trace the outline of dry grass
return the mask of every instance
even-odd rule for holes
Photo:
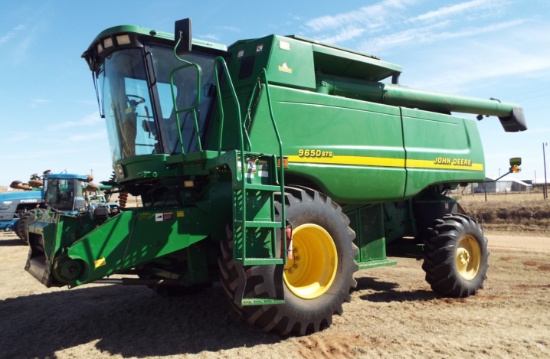
[[[479,222],[484,229],[494,232],[510,233],[510,232],[527,234],[532,235],[550,235],[550,199],[544,199],[542,193],[523,193],[489,194],[485,198],[485,194],[465,195],[457,195],[452,197],[458,199],[465,211]]]

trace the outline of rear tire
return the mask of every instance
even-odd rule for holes
[[[286,215],[294,230],[293,239],[294,258],[288,260],[283,272],[281,266],[250,266],[244,267],[247,280],[244,292],[244,298],[263,297],[273,297],[278,276],[283,275],[284,305],[242,306],[235,304],[240,280],[238,275],[237,266],[232,257],[233,238],[230,230],[226,239],[221,241],[221,254],[219,261],[222,284],[229,299],[237,311],[246,321],[259,327],[266,332],[276,333],[280,335],[304,335],[322,330],[331,325],[333,314],[343,314],[342,303],[351,301],[350,292],[357,284],[352,275],[359,268],[354,258],[358,251],[353,241],[356,235],[349,226],[349,219],[342,213],[341,208],[328,197],[318,192],[303,188],[286,188]],[[278,217],[281,211],[281,203],[277,202],[275,207]]]
[[[426,274],[426,280],[434,291],[443,296],[450,297],[465,297],[476,294],[479,289],[483,288],[483,283],[487,276],[489,252],[487,248],[487,240],[484,236],[482,230],[474,220],[464,215],[458,214],[450,214],[437,221],[434,227],[434,235],[428,239],[424,251],[424,262],[422,267]]]

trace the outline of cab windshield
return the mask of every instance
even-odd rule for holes
[[[75,208],[75,199],[83,197],[82,187],[79,181],[72,179],[49,179],[45,181],[44,198],[45,203],[51,207],[59,211],[73,211]]]
[[[174,90],[178,110],[190,109],[179,114],[179,127],[175,112],[170,81],[170,73],[176,67],[181,66],[182,62],[176,59],[171,48],[167,46],[153,45],[144,48],[134,48],[117,51],[106,58],[98,73],[99,93],[102,113],[106,121],[113,162],[134,156],[165,153],[172,154],[197,151],[198,137],[202,139],[206,130],[206,120],[209,116],[213,97],[211,90],[214,86],[213,56],[197,53],[193,53],[182,56],[185,60],[197,64],[201,71],[200,78],[195,67],[190,67],[174,73]],[[195,116],[198,123],[198,134],[195,128]]]

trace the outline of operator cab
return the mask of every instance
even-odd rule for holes
[[[113,164],[137,156],[161,154],[171,155],[198,151],[208,129],[207,120],[211,115],[215,94],[214,58],[226,52],[225,46],[198,41],[194,41],[194,51],[181,55],[180,60],[174,56],[173,35],[133,26],[120,26],[103,31],[83,55],[93,72],[101,115],[106,121]],[[176,67],[182,67],[182,63],[194,64],[173,72]]]
[[[44,201],[47,206],[59,212],[68,213],[81,212],[85,207],[85,200],[83,194],[82,182],[88,180],[86,176],[82,176],[71,174],[53,174],[51,175],[46,175],[44,179],[44,186],[43,190],[44,194]]]

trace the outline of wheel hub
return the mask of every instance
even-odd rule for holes
[[[284,270],[284,279],[285,283],[292,293],[303,299],[312,299],[317,298],[324,294],[331,286],[336,275],[336,270],[338,266],[338,260],[336,247],[331,236],[326,230],[319,226],[314,224],[305,224],[294,229],[293,234],[293,258],[288,260]]]
[[[456,265],[459,273],[464,279],[469,280],[473,279],[478,273],[480,267],[481,259],[481,250],[479,245],[475,238],[470,236],[465,236],[467,237],[462,238],[458,244],[456,255]]]
[[[470,261],[470,254],[463,248],[459,248],[458,251],[458,258],[463,266],[468,266],[468,264]]]

